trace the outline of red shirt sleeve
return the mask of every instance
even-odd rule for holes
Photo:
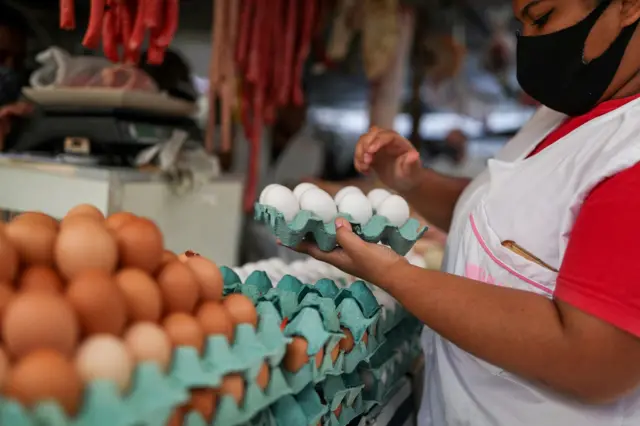
[[[567,249],[558,276],[555,293],[555,297],[583,311],[630,333],[640,337],[640,165],[636,165],[607,179],[594,188],[585,200],[570,235]]]

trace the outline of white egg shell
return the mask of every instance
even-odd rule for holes
[[[346,195],[353,193],[358,193],[362,194],[362,191],[358,188],[354,186],[347,186],[338,191],[335,196],[334,199],[336,205],[339,205]]]
[[[374,210],[377,210],[381,203],[391,195],[391,193],[384,189],[379,188],[371,190],[367,195],[367,199],[368,198]]]
[[[371,204],[366,196],[365,196],[360,192],[352,192],[346,194],[338,205],[338,211],[341,213],[346,213],[350,215],[356,223],[365,224],[370,220],[373,214],[373,210]]]
[[[300,199],[300,208],[303,210],[309,211],[320,217],[323,222],[326,223],[330,222],[337,216],[337,208],[333,200],[329,194],[324,191],[317,188],[312,188],[303,193]]]
[[[304,182],[299,184],[294,188],[293,193],[297,199],[300,199],[303,193],[310,189],[315,188],[317,188],[317,186],[313,184]]]
[[[281,186],[282,185],[274,184],[269,184],[263,189],[259,197],[259,198],[258,202],[263,205],[266,197],[266,194],[273,188]]]
[[[265,195],[263,204],[270,206],[278,210],[283,214],[286,221],[290,222],[300,210],[300,206],[297,199],[294,195],[291,190],[283,186],[277,185],[279,186],[272,187]]]
[[[401,197],[397,195],[389,195],[379,206],[376,213],[381,216],[385,216],[391,224],[399,227],[405,224],[409,218],[410,212],[408,203]]]

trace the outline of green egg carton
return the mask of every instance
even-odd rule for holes
[[[328,401],[330,411],[335,411],[341,405],[344,407],[350,407],[354,405],[359,395],[361,395],[364,385],[359,378],[358,373],[352,373],[351,375],[339,376],[330,376],[322,383],[318,385],[326,401]]]
[[[406,341],[399,347],[392,349],[388,346],[381,347],[372,357],[370,361],[370,365],[366,367],[361,367],[359,373],[364,386],[362,394],[364,401],[370,406],[379,404],[386,400],[395,389],[396,385],[401,378],[409,372],[414,361],[421,351],[419,336],[415,336],[411,341]]]
[[[336,246],[336,230],[334,221],[323,223],[321,219],[309,211],[300,211],[288,224],[281,212],[272,207],[256,203],[254,207],[254,219],[267,225],[278,239],[287,247],[295,247],[308,235],[312,236],[314,241],[322,251],[332,251]],[[355,233],[366,241],[375,243],[380,242],[391,247],[397,253],[405,255],[422,236],[427,229],[416,220],[411,217],[402,227],[392,226],[384,216],[374,215],[365,225],[357,223],[348,215],[338,215],[350,221]]]
[[[380,342],[372,331],[374,329],[379,317],[379,311],[370,318],[366,318],[362,312],[358,303],[353,299],[349,298],[345,298],[340,303],[337,310],[341,325],[351,331],[355,344],[353,348],[350,352],[345,354],[343,366],[344,373],[352,373],[357,367],[360,362],[367,360],[370,355],[380,346]],[[365,333],[369,334],[366,343],[363,338]]]
[[[231,268],[224,266],[219,268],[222,275],[224,284],[223,289],[223,294],[226,295],[235,292],[236,290],[242,283],[239,277]]]
[[[327,409],[312,385],[306,387],[294,396],[286,396],[271,406],[271,412],[275,420],[277,426],[315,426],[322,422]]]
[[[308,343],[307,355],[309,356],[309,361],[297,372],[292,372],[284,371],[285,378],[289,386],[295,395],[311,383],[316,383],[323,380],[328,372],[340,374],[342,370],[335,371],[336,365],[341,366],[337,361],[334,365],[329,355],[331,353],[326,348],[334,348],[335,346],[344,335],[340,333],[333,333],[328,331],[324,328],[322,319],[319,312],[315,309],[310,307],[305,307],[298,312],[286,326],[284,330],[284,334],[289,337],[300,336],[306,339]],[[316,365],[315,355],[319,352],[323,352],[323,360],[319,366]]]
[[[323,420],[322,426],[345,426],[352,422],[357,417],[363,414],[367,411],[367,407],[362,397],[363,396],[358,396],[352,405],[343,405],[337,417],[335,411],[329,411]]]
[[[186,389],[195,388],[214,388],[220,386],[222,377],[219,372],[207,369],[204,361],[201,357],[196,348],[192,347],[183,346],[175,349],[173,352],[172,362],[169,377],[173,382],[175,387],[181,387]]]
[[[176,407],[187,401],[188,394],[182,385],[163,373],[155,362],[140,363],[134,372],[132,386],[128,394],[123,397],[114,383],[104,380],[98,380],[86,385],[81,410],[75,418],[70,419],[58,404],[52,401],[43,401],[30,410],[25,409],[16,401],[4,400],[0,401],[0,425],[31,426],[133,426],[143,425],[153,426],[166,424],[171,414]]]
[[[260,412],[285,397],[292,393],[286,382],[282,372],[279,367],[272,367],[270,373],[270,378],[268,386],[263,390],[256,384],[255,375],[250,373],[244,375],[247,384],[244,399],[239,407],[234,398],[228,395],[222,396],[219,400],[214,420],[213,419],[212,426],[234,426],[248,424],[255,424],[251,423]]]
[[[174,409],[188,400],[189,396],[185,388],[176,385],[174,381],[162,372],[157,364],[153,362],[146,362],[138,365],[134,372],[132,389],[125,400],[136,421],[135,425],[153,426],[166,424]]]
[[[349,286],[340,290],[334,300],[337,307],[345,299],[350,298],[354,299],[358,304],[363,315],[367,318],[373,317],[381,308],[381,307],[374,295],[371,291],[367,283],[361,280],[354,282]]]

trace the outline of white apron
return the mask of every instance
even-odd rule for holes
[[[529,291],[551,298],[555,288],[557,273],[525,258],[502,246],[501,241],[513,241],[556,270],[560,267],[574,220],[585,197],[598,182],[640,161],[640,100],[635,100],[618,109],[592,120],[532,157],[525,158],[566,116],[545,108],[540,109],[515,137],[509,142],[481,175],[472,182],[462,195],[456,207],[443,268],[447,272],[492,284]],[[419,426],[636,426],[640,425],[640,390],[608,406],[586,406],[537,386],[470,355],[425,327],[422,338],[426,361],[425,387],[419,419]]]

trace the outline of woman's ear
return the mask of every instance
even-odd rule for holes
[[[625,27],[634,23],[640,19],[640,0],[621,0],[621,26]]]

